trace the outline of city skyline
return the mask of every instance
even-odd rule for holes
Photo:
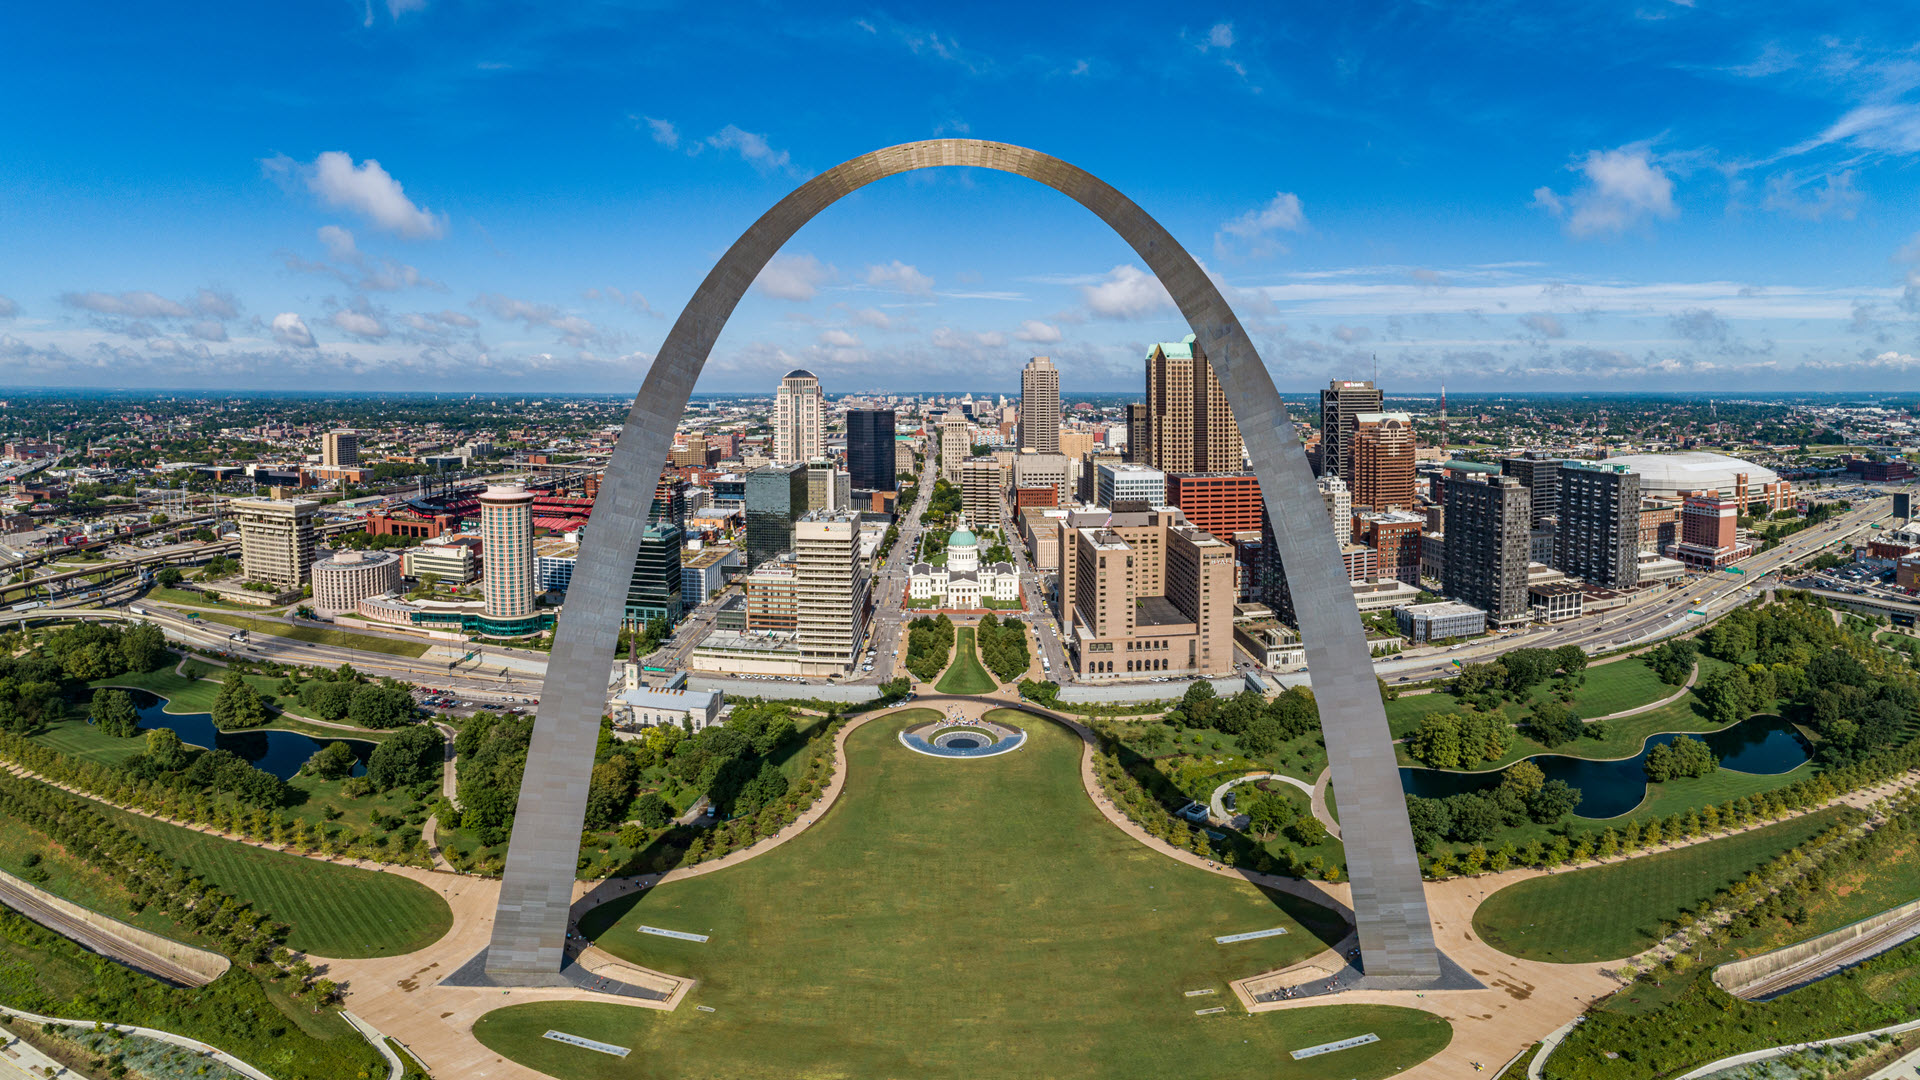
[[[490,12],[410,0],[289,12],[123,12],[110,30],[61,8],[9,12],[9,36],[43,43],[1,78],[24,102],[0,194],[10,258],[0,272],[0,352],[18,385],[292,388],[330,379],[380,389],[630,391],[716,249],[793,185],[843,159],[888,143],[952,135],[1031,144],[1112,179],[1204,257],[1245,319],[1283,392],[1370,373],[1405,388],[1785,389],[1842,377],[1910,387],[1920,346],[1920,239],[1904,172],[1920,152],[1911,43],[1891,12],[1723,13],[1682,4],[1511,20],[1435,13],[1125,15],[1099,30],[1070,10],[1008,21],[985,12],[774,14],[738,35],[725,14]],[[881,185],[821,219],[767,269],[719,346],[702,391],[753,389],[797,366],[834,381],[924,390],[963,370],[1011,387],[1029,355],[1052,355],[1067,385],[1132,375],[1150,343],[1180,337],[1178,317],[1136,258],[1087,216],[1007,179],[970,171]],[[751,77],[719,83],[673,76],[707,61],[682,41],[749,52]],[[803,83],[840,102],[832,118],[768,104],[782,86]],[[1237,148],[1194,169],[1166,163],[1225,138]],[[182,73],[165,56],[201,47],[223,62]],[[1603,101],[1587,93],[1596,69],[1613,81]],[[653,72],[645,89],[630,86],[629,66]],[[889,95],[849,92],[877,77]]]

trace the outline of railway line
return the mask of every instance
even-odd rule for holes
[[[122,939],[104,929],[74,917],[46,903],[34,894],[5,881],[0,881],[0,903],[48,929],[73,940],[94,953],[177,987],[203,987],[213,980]]]

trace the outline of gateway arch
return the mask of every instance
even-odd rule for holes
[[[484,972],[497,985],[550,985],[559,979],[589,779],[630,575],[675,430],[711,349],[737,304],[769,260],[800,228],[838,199],[874,181],[921,169],[950,166],[986,168],[1034,179],[1066,195],[1094,213],[1130,245],[1170,293],[1208,357],[1235,416],[1267,506],[1298,614],[1334,782],[1341,795],[1343,833],[1360,945],[1369,981],[1432,981],[1441,971],[1389,731],[1361,623],[1323,502],[1274,383],[1233,311],[1199,265],[1159,223],[1111,186],[1072,164],[1024,147],[978,140],[944,139],[895,145],[849,160],[805,182],[762,216],[726,251],[678,317],[645,378],[606,469],[555,637],[519,800]]]

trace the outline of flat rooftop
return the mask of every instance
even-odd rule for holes
[[[1191,626],[1195,624],[1169,600],[1163,596],[1146,596],[1136,598],[1135,623],[1136,627],[1153,627],[1183,625]]]

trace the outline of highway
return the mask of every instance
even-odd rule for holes
[[[1416,682],[1448,675],[1456,669],[1453,662],[1481,662],[1517,647],[1553,648],[1574,643],[1593,653],[1654,641],[1669,635],[1691,631],[1777,584],[1777,571],[1867,532],[1869,524],[1890,514],[1890,499],[1884,496],[1856,503],[1854,509],[1827,523],[1792,535],[1777,547],[1738,563],[1739,575],[1720,571],[1687,575],[1680,585],[1624,610],[1585,617],[1555,626],[1533,627],[1521,632],[1497,635],[1464,648],[1435,650],[1423,649],[1376,661],[1375,671],[1389,682]],[[1282,680],[1299,683],[1304,677],[1288,675]],[[1689,613],[1696,610],[1708,612],[1705,617]]]

